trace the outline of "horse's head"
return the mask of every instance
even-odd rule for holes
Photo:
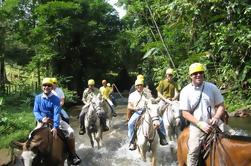
[[[85,122],[86,124],[84,125],[89,126],[90,124],[91,123],[92,123],[96,121],[96,117],[97,118],[99,113],[103,111],[103,107],[102,106],[103,102],[102,98],[98,95],[99,96],[94,96],[91,101],[86,116],[87,121]]]
[[[148,101],[146,107],[147,110],[146,110],[149,114],[151,118],[152,122],[154,128],[157,129],[160,127],[160,122],[158,112],[158,104],[154,102],[156,101],[153,99],[152,99]]]
[[[31,146],[30,142],[27,141],[23,143],[17,141],[13,141],[12,143],[11,141],[11,146],[14,148],[16,148],[20,150],[22,150],[21,156],[20,157],[22,162],[24,166],[32,166],[33,161],[36,156],[36,152],[35,154],[34,150],[37,151],[33,148],[31,148]]]
[[[177,127],[180,122],[181,110],[180,112],[179,105],[179,101],[175,101],[177,100],[173,101],[172,102],[169,109],[171,109],[171,111],[173,114],[174,119]]]
[[[12,147],[22,150],[21,159],[24,166],[39,165],[37,162],[41,160],[35,160],[40,156],[37,154],[42,153],[48,152],[49,142],[51,138],[48,134],[50,134],[50,130],[48,127],[47,130],[43,130],[40,128],[35,130],[30,134],[30,135],[29,139],[25,142],[23,143],[15,141],[14,141],[11,143]]]
[[[179,101],[175,101],[177,100],[173,101],[168,105],[167,109],[167,113],[166,116],[168,117],[164,117],[162,118],[167,118],[169,123],[171,124],[169,125],[178,126],[180,122],[180,120],[181,112],[179,108]]]

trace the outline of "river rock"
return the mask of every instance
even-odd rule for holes
[[[238,109],[230,114],[230,116],[239,117],[250,117],[251,115],[251,109],[246,107],[244,108],[242,108]]]

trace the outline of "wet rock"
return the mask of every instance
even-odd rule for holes
[[[244,107],[246,108],[241,108],[231,113],[230,116],[239,117],[250,117],[251,115],[251,108]]]

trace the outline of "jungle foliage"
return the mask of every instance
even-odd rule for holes
[[[144,57],[139,66],[142,72],[147,76],[147,80],[156,87],[158,81],[164,77],[164,72],[167,67],[175,68],[177,82],[181,88],[189,81],[188,76],[188,68],[191,63],[198,62],[204,63],[207,68],[206,76],[208,80],[218,85],[224,92],[226,103],[230,105],[230,109],[238,107],[247,104],[251,102],[251,96],[249,92],[251,83],[251,59],[251,30],[250,26],[251,20],[251,2],[247,0],[200,0],[196,1],[178,0],[133,0],[119,0],[120,4],[125,4],[128,13],[124,19],[126,27],[124,29],[123,33],[130,37],[126,39],[130,46],[131,53],[137,51],[139,59]]]

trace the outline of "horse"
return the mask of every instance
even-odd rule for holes
[[[109,101],[107,101],[104,99],[103,98],[101,103],[102,107],[104,110],[105,111],[108,123],[108,127],[111,128],[112,126],[112,117],[113,119],[112,109],[108,102]]]
[[[209,149],[205,149],[205,153],[203,161],[200,165],[211,166],[211,165],[218,166],[251,166],[251,137],[230,135],[227,135],[221,132],[216,132],[214,131],[219,131],[214,129],[211,133],[206,139],[211,141],[211,144],[209,141],[208,145]],[[187,145],[189,134],[189,128],[187,128],[183,130],[178,139],[177,159],[178,159],[179,166],[185,166],[186,164],[188,149],[188,145]]]
[[[154,104],[150,102],[147,103],[145,111],[143,114],[140,120],[139,121],[140,123],[137,130],[137,136],[136,143],[139,152],[143,161],[146,161],[146,151],[148,150],[152,152],[151,156],[151,160],[152,166],[156,166],[157,162],[157,154],[158,140],[158,136],[156,136],[156,129],[158,129],[160,125],[159,117],[158,112],[158,104]]]
[[[96,141],[98,148],[99,149],[102,145],[102,132],[100,120],[99,116],[105,116],[104,113],[102,106],[103,101],[101,100],[100,96],[96,96],[94,97],[93,97],[88,108],[87,106],[87,110],[84,121],[87,134],[89,137],[91,144],[91,145],[94,149],[94,140]]]
[[[178,136],[180,133],[180,125],[179,127],[181,112],[179,108],[179,101],[172,101],[166,108],[164,112],[162,117],[164,125],[168,140],[170,141],[174,141],[177,140]]]
[[[67,147],[65,143],[64,138],[60,136],[59,138],[55,139],[52,134],[50,128],[45,126],[40,127],[42,128],[38,128],[32,131],[29,136],[28,140],[23,143],[16,141],[11,142],[12,147],[22,150],[21,158],[23,162],[24,166],[45,166],[43,165],[50,166],[64,166],[64,163],[68,156],[67,149]]]

